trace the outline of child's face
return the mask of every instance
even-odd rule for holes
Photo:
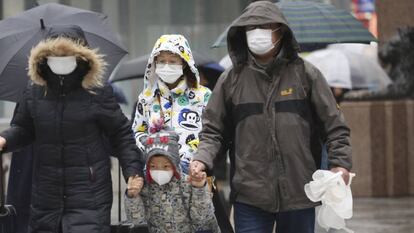
[[[156,170],[169,171],[173,171],[173,165],[170,161],[169,159],[162,155],[157,155],[153,157],[152,157],[149,163],[150,169],[151,170]]]

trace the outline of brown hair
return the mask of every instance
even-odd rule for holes
[[[183,71],[183,73],[185,76],[187,80],[187,83],[188,87],[193,88],[197,88],[198,83],[195,74],[191,71],[190,66],[186,63],[185,63],[186,65]]]

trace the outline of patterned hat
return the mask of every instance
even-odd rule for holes
[[[161,130],[161,131],[154,134],[149,135],[144,143],[145,148],[146,160],[146,164],[155,155],[163,155],[167,157],[175,167],[176,170],[180,171],[180,165],[179,167],[180,162],[179,149],[180,146],[178,142],[179,138],[178,134],[173,131],[166,131]]]

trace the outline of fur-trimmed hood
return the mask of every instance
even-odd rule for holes
[[[44,61],[48,56],[76,56],[77,59],[81,59],[89,62],[90,69],[84,77],[82,81],[82,88],[89,90],[103,86],[103,76],[105,71],[106,63],[103,58],[103,55],[99,54],[97,49],[91,49],[85,45],[86,40],[83,38],[71,38],[66,35],[58,36],[45,39],[38,43],[31,51],[29,59],[29,65],[28,74],[32,81],[36,84],[43,86],[47,84],[45,79],[39,75],[39,63]]]

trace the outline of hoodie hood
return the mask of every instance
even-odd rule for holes
[[[299,46],[287,22],[280,9],[275,5],[277,4],[267,1],[258,1],[252,3],[245,8],[242,13],[230,26],[227,36],[228,52],[234,66],[239,67],[247,62],[249,53],[247,43],[245,28],[248,25],[259,25],[275,23],[279,23],[283,25],[283,35],[281,49],[282,57],[289,60],[295,59],[298,57],[297,53],[299,49]]]
[[[103,58],[103,55],[99,54],[97,49],[89,49],[87,41],[81,28],[77,26],[57,26],[49,29],[44,40],[41,41],[31,50],[29,58],[29,67],[28,74],[32,81],[36,84],[43,86],[47,84],[46,80],[39,75],[39,63],[43,62],[48,56],[74,56],[78,59],[81,59],[89,63],[90,69],[87,74],[83,77],[82,84],[82,88],[89,90],[103,86],[103,76],[105,71],[106,63]]]
[[[154,92],[158,87],[158,76],[155,72],[155,65],[154,63],[155,57],[159,55],[161,51],[168,51],[175,54],[179,55],[187,64],[187,66],[184,70],[184,75],[187,79],[187,83],[192,84],[188,87],[198,87],[199,83],[199,74],[195,64],[193,56],[188,42],[183,35],[176,35],[164,35],[159,38],[156,42],[149,58],[146,69],[144,79],[144,92],[149,91]],[[186,73],[186,69],[188,70]]]

